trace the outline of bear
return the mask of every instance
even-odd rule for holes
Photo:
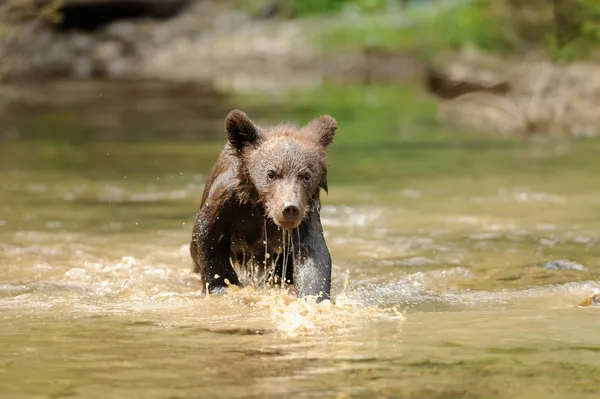
[[[327,148],[332,143],[337,127],[336,119],[328,115],[323,115],[302,126],[287,122],[268,127],[259,127],[242,110],[231,110],[224,119],[227,140],[207,178],[193,228],[190,252],[194,265],[194,272],[199,274],[203,289],[208,293],[217,293],[229,285],[248,286],[290,285],[298,297],[315,297],[317,303],[330,298],[332,267],[331,256],[324,237],[320,214],[321,209],[320,192],[328,193],[327,170]]]

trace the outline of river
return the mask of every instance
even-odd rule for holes
[[[599,139],[503,139],[442,131],[429,120],[401,107],[365,110],[359,100],[330,109],[281,103],[281,107],[249,107],[249,116],[262,120],[298,119],[305,123],[317,112],[330,113],[338,119],[339,129],[330,151],[329,196],[323,196],[322,220],[334,265],[334,303],[314,306],[277,289],[264,290],[242,289],[207,297],[200,292],[187,247],[206,175],[224,141],[222,117],[238,104],[190,89],[132,88],[127,93],[108,84],[91,85],[67,84],[46,87],[39,92],[52,101],[11,103],[2,110],[0,149],[0,389],[2,398],[543,398],[597,398],[600,390],[600,314],[595,307],[576,307],[582,299],[600,290],[600,160]],[[545,261],[569,259],[583,265],[556,270],[541,266]]]

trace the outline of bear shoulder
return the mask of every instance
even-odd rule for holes
[[[239,175],[239,159],[231,153],[229,149],[225,148],[221,153],[218,158],[206,181],[201,202],[201,210],[206,214],[216,216],[227,204],[240,199],[243,189]]]

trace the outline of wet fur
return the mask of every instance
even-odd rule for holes
[[[328,116],[322,116],[301,127],[287,123],[265,128],[256,126],[242,111],[231,111],[226,119],[227,143],[221,152],[207,180],[194,227],[190,249],[195,272],[200,273],[204,286],[211,292],[217,292],[229,282],[234,285],[276,283],[286,263],[286,283],[294,284],[299,296],[318,295],[320,300],[329,298],[331,279],[331,259],[323,234],[320,218],[320,189],[327,191],[327,174],[326,147],[331,144],[336,130],[336,121]],[[282,240],[284,233],[275,223],[284,194],[294,183],[303,217],[298,227],[290,231],[292,252],[286,253]],[[275,185],[264,178],[269,168],[288,171],[287,178]],[[310,181],[297,183],[290,174],[309,171]],[[254,280],[240,274],[254,274]]]

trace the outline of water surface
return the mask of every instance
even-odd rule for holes
[[[191,270],[188,244],[205,177],[223,143],[222,120],[228,109],[244,105],[192,88],[172,90],[157,86],[131,87],[126,94],[110,85],[63,85],[42,90],[52,101],[14,103],[2,109],[0,154],[0,393],[6,398],[198,398],[313,398],[597,398],[600,378],[599,312],[594,308],[576,308],[577,302],[600,289],[600,216],[599,141],[560,139],[529,141],[460,135],[437,128],[425,111],[390,103],[372,105],[386,90],[343,102],[280,102],[281,107],[250,108],[261,122],[289,118],[305,122],[322,112],[337,116],[340,128],[330,155],[330,194],[323,199],[322,221],[333,259],[335,304],[313,307],[279,290],[236,290],[220,296],[204,297]],[[549,270],[540,266],[544,261],[571,258],[586,269]]]

